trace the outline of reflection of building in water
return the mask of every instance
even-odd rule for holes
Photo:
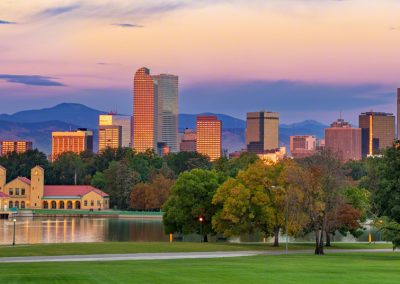
[[[8,204],[9,208],[34,209],[105,209],[109,209],[109,196],[102,191],[91,186],[83,185],[44,185],[44,170],[39,166],[34,167],[31,171],[31,179],[24,177],[18,177],[6,184],[6,169],[0,166],[0,191],[3,195],[7,195],[9,199]]]

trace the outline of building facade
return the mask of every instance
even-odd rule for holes
[[[174,75],[166,74],[161,74],[152,76],[154,80],[157,87],[157,99],[158,131],[157,129],[158,137],[157,136],[158,142],[166,143],[168,146],[171,152],[175,153],[178,152],[178,86],[179,82],[178,76]]]
[[[122,147],[122,127],[118,125],[108,125],[104,126],[99,126],[98,135],[98,149],[99,153],[101,153],[108,148],[117,149],[121,147]]]
[[[366,112],[359,115],[359,126],[362,130],[362,152],[363,156],[367,156],[377,154],[381,150],[386,148],[392,146],[395,138],[395,119],[394,115],[390,113],[378,112]]]
[[[316,153],[317,141],[316,137],[312,135],[293,135],[295,136],[290,136],[290,151],[293,158],[303,158],[311,156]]]
[[[68,152],[72,152],[78,154],[85,151],[93,152],[93,132],[83,128],[74,131],[52,132],[52,151],[51,160],[53,161],[57,159],[61,154]]]
[[[180,144],[179,149],[181,152],[196,152],[196,147],[197,135],[195,131],[191,129],[185,129],[183,134],[181,140]]]
[[[149,149],[156,149],[158,133],[158,115],[157,102],[158,98],[157,93],[157,87],[152,77],[148,68],[142,67],[135,73],[134,80],[134,94],[133,99],[134,103],[133,108],[133,148],[139,152],[143,152]]]
[[[8,196],[7,208],[32,209],[84,209],[103,210],[109,208],[109,196],[99,189],[86,185],[45,185],[44,180],[44,170],[39,166],[34,167],[31,171],[31,178],[22,177],[18,177],[7,183],[6,180],[6,169],[0,166],[0,192],[4,195]]]
[[[131,116],[115,114],[116,113],[110,113],[103,115],[99,115],[99,128],[103,126],[121,126],[121,146],[119,147],[131,147],[132,145],[132,118]]]
[[[30,141],[21,141],[3,140],[5,141],[0,141],[0,144],[1,156],[6,156],[7,154],[15,152],[20,154],[32,149],[32,142]]]
[[[276,112],[270,112],[262,111],[260,112],[251,112],[247,113],[246,126],[246,143],[247,151],[258,154],[262,154],[268,151],[279,149],[279,114]]]
[[[206,155],[213,161],[221,157],[222,155],[222,122],[215,116],[199,115],[196,119],[197,140],[196,145],[196,151],[201,154]]]
[[[325,129],[325,149],[329,150],[338,155],[339,159],[344,162],[350,160],[359,160],[362,158],[361,147],[361,128],[353,128],[350,124],[346,122],[342,119],[338,119],[337,121],[331,124],[330,128]]]

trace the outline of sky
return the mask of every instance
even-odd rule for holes
[[[312,119],[328,124],[341,116],[356,125],[358,113],[369,110],[395,112],[396,89],[400,84],[400,19],[398,15],[400,1],[395,0],[146,0],[0,0],[0,113],[11,113],[22,110],[49,107],[62,102],[77,102],[102,110],[117,110],[121,113],[132,114],[133,74],[142,66],[148,67],[152,74],[169,73],[178,75],[180,81],[179,113],[216,112],[244,119],[246,112],[262,110],[279,111],[281,122],[286,123]]]

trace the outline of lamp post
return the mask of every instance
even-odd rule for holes
[[[200,224],[200,228],[201,242],[203,242],[203,230],[202,226],[204,219],[201,215],[198,220],[199,220]]]
[[[13,244],[11,245],[15,246],[15,241],[16,227],[16,220],[14,217],[13,222]]]

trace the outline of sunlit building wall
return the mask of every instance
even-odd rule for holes
[[[395,138],[395,117],[392,113],[376,112],[367,112],[359,114],[359,126],[362,130],[362,152],[363,156],[365,156],[377,154],[378,151],[386,148],[392,146]]]
[[[196,123],[197,136],[196,151],[201,154],[206,155],[210,158],[211,161],[215,160],[221,157],[222,153],[222,141],[221,137],[222,127],[222,123],[216,116],[212,116],[200,115],[202,116],[197,116]]]
[[[32,149],[32,142],[30,141],[0,141],[0,143],[1,155],[4,156],[10,153],[14,152],[19,153],[23,153],[27,151]]]
[[[254,153],[261,154],[265,151],[277,149],[279,148],[278,136],[279,132],[279,114],[276,112],[268,112],[263,111],[259,112],[251,112],[247,113],[246,126],[246,140],[247,150]]]
[[[132,143],[132,117],[130,116],[117,114],[113,113],[103,115],[99,115],[99,128],[102,126],[121,126],[121,146],[119,147],[131,147]]]
[[[93,132],[85,129],[79,129],[74,131],[52,132],[52,151],[51,160],[57,160],[58,156],[66,152],[72,152],[78,154],[85,151],[93,151]]]
[[[197,136],[196,132],[191,129],[185,129],[181,139],[179,150],[182,152],[196,152],[196,146]]]
[[[135,74],[134,79],[134,92],[133,99],[134,103],[133,108],[133,118],[134,122],[133,131],[133,148],[139,152],[143,152],[149,149],[156,149],[157,146],[158,130],[157,86],[153,78],[150,74],[150,70],[142,66]]]
[[[290,151],[293,158],[302,158],[310,156],[314,154],[315,154],[317,145],[317,140],[315,136],[311,135],[293,135],[295,136],[290,136]]]
[[[99,135],[98,139],[99,153],[103,152],[105,149],[109,148],[116,149],[121,147],[122,145],[122,127],[118,125],[109,125],[107,126],[99,126]]]

